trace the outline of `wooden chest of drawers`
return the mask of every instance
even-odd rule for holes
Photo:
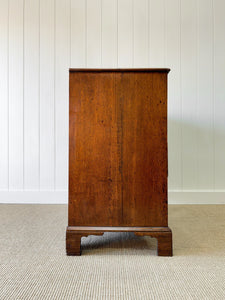
[[[70,69],[69,129],[69,217],[66,235],[67,255],[80,255],[81,237],[91,235],[101,235],[107,231],[130,231],[142,236],[147,235],[158,239],[158,255],[167,256],[172,256],[172,233],[168,226],[167,191],[167,177],[168,173],[167,152],[167,74],[170,69]]]

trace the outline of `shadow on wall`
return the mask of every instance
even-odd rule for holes
[[[169,173],[168,181],[170,190],[177,190],[188,189],[192,190],[199,189],[205,189],[210,190],[215,188],[220,189],[225,189],[225,128],[213,128],[213,122],[209,123],[211,120],[197,120],[197,116],[195,120],[190,118],[190,120],[181,122],[173,119],[168,116],[168,151]]]

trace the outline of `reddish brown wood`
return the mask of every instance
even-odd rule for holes
[[[158,256],[171,256],[173,255],[172,246],[172,231],[167,227],[170,230],[166,231],[160,231],[158,230],[154,232],[151,231],[147,232],[143,231],[139,232],[135,232],[135,235],[141,236],[145,236],[147,235],[157,239],[158,243],[157,248],[158,252]]]
[[[135,227],[148,228],[162,227],[167,228],[168,224],[167,213],[167,77],[168,69],[70,69],[70,100],[69,167],[69,228],[88,227],[90,232],[90,227],[124,227],[128,230]],[[170,235],[171,231],[157,235],[160,253],[169,248]],[[77,243],[76,252],[79,246],[74,228],[71,234],[77,239],[70,238],[69,250]],[[158,232],[158,229],[143,231],[147,236],[151,232]],[[171,253],[168,249],[164,253]]]
[[[127,226],[123,227],[112,227],[86,226],[68,226],[67,229],[69,231],[80,233],[79,232],[85,233],[86,232],[92,234],[96,233],[100,231],[105,232],[149,232],[171,232],[171,229],[168,227],[138,227],[134,226],[130,227]]]
[[[107,72],[118,72],[122,73],[127,72],[145,72],[150,73],[148,72],[155,73],[153,72],[162,73],[169,73],[170,71],[170,69],[168,68],[150,68],[152,69],[146,68],[122,68],[124,69],[116,68],[118,69],[110,68],[105,69],[99,68],[70,68],[69,71],[70,73],[75,72],[89,72],[87,73],[94,72],[102,72],[100,73]]]
[[[169,227],[102,227],[74,226],[67,226],[67,255],[81,255],[81,237],[91,235],[102,235],[106,232],[132,232],[138,236],[149,236],[157,239],[158,243],[158,256],[172,256],[172,233]]]
[[[119,81],[120,87],[119,93],[122,100],[120,109],[122,122],[122,177],[123,187],[122,191],[123,219],[123,226],[167,226],[167,107],[166,103],[167,95],[167,87],[166,83],[167,77],[167,73],[131,73],[127,72],[122,74]]]
[[[82,235],[81,235],[76,232],[69,230],[67,230],[66,233],[66,245],[67,255],[81,255],[81,239]]]
[[[69,150],[69,225],[103,226],[119,226],[122,222],[122,198],[121,165],[122,156],[120,151],[121,137],[121,127],[118,123],[118,106],[119,100],[116,93],[116,81],[119,74],[111,73],[91,73],[86,72],[82,73],[70,73],[70,130],[69,135],[70,139]]]

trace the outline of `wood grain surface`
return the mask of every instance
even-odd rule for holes
[[[168,227],[103,227],[73,226],[68,226],[66,233],[66,247],[67,255],[71,255],[80,256],[82,248],[81,245],[81,238],[85,236],[92,235],[102,235],[106,232],[132,232],[138,236],[149,236],[157,239],[157,251],[159,256],[173,256],[172,241],[172,230]]]
[[[112,73],[102,73],[98,74],[85,72],[84,74],[79,72],[70,74],[70,123],[69,166],[69,225],[81,225],[92,226],[96,225],[113,226],[117,226],[122,223],[122,196],[121,163],[122,158],[120,150],[121,146],[121,124],[118,124],[119,111],[118,113],[119,100],[116,87],[118,74]]]
[[[118,70],[85,70],[72,70],[70,72],[70,121],[69,164],[69,226],[168,226],[167,215],[167,77],[168,69],[158,69]]]

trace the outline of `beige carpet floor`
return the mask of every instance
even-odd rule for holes
[[[82,238],[83,255],[79,257],[67,257],[65,251],[65,231],[67,223],[67,205],[0,205],[0,299],[104,299],[199,299],[211,299],[225,300],[225,205],[194,205],[173,205],[169,207],[169,224],[173,231],[174,257],[156,257],[156,240],[149,237],[138,237],[125,233],[121,234],[109,233],[102,236],[91,236]]]

